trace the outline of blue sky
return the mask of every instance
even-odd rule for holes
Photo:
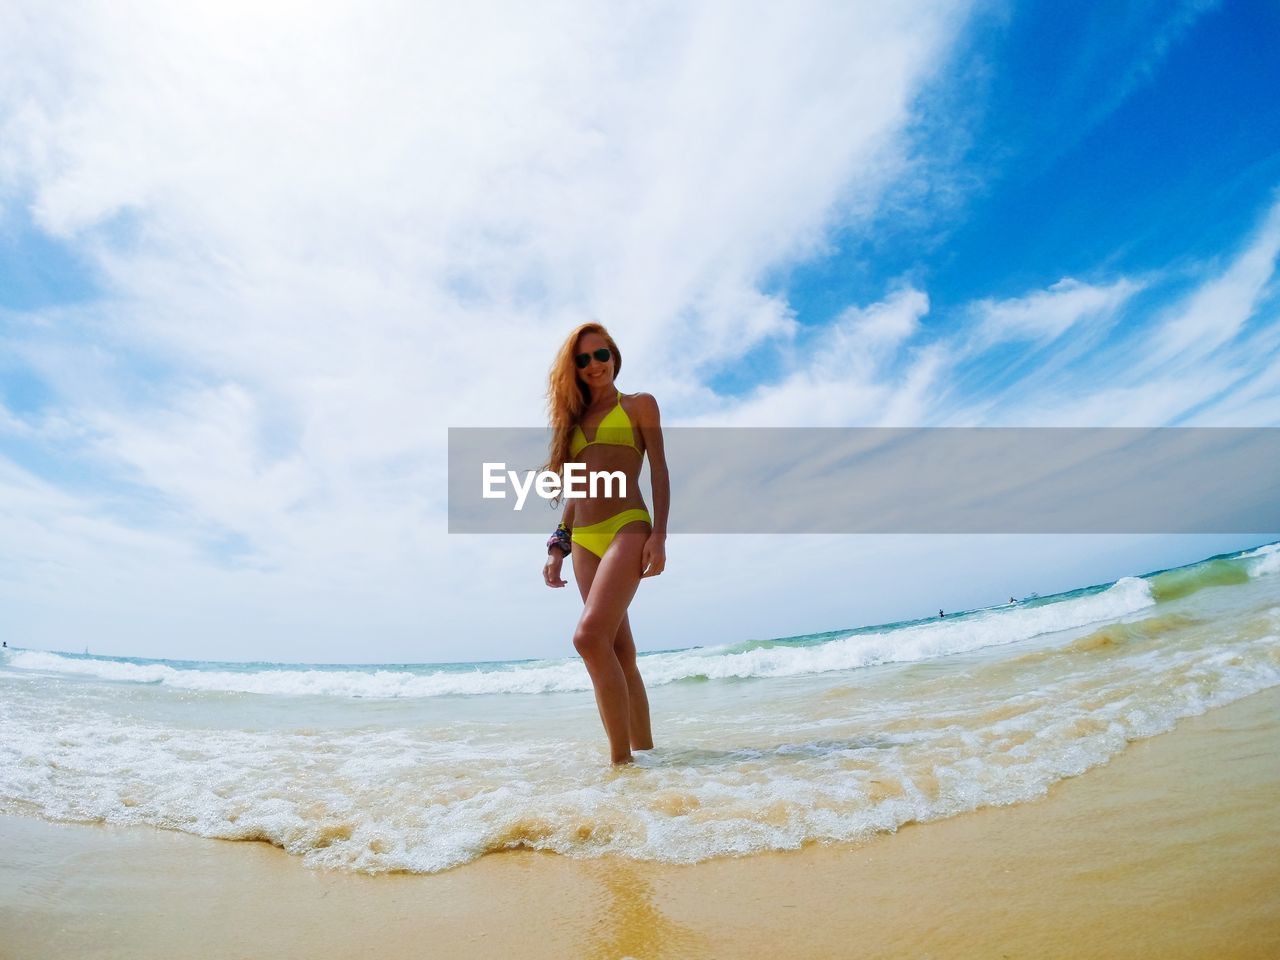
[[[1280,28],[1280,11],[1265,3],[1223,5],[1153,3],[1095,7],[1076,25],[1063,22],[1060,5],[1040,4],[1020,9],[992,50],[1009,64],[990,84],[991,99],[977,136],[975,177],[992,187],[953,235],[948,257],[939,258],[938,293],[954,303],[978,296],[1015,294],[1019,286],[1044,285],[1062,275],[1162,269],[1180,258],[1227,249],[1249,230],[1270,200],[1280,169],[1276,147],[1280,116],[1262,93],[1280,79],[1270,42]],[[973,284],[998,250],[1007,266],[1001,280]]]
[[[563,332],[590,315],[606,321],[628,355],[622,388],[654,392],[669,424],[1280,426],[1280,107],[1280,9],[1269,3],[932,3],[814,4],[745,11],[734,3],[608,8],[566,1],[538,14],[502,3],[469,10],[390,5],[376,18],[341,2],[307,10],[143,7],[126,21],[105,4],[13,5],[0,32],[0,590],[10,644],[152,656],[244,659],[427,661],[565,655],[574,599],[538,587],[539,546],[524,539],[444,534],[444,428],[539,423],[546,366]],[[632,612],[642,650],[834,629],[1110,579],[1268,540],[1257,538],[673,538],[671,573],[645,587]]]

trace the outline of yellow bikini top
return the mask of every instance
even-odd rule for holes
[[[575,427],[570,440],[570,455],[576,457],[581,450],[590,445],[616,445],[627,446],[640,452],[636,442],[632,423],[621,404],[621,395],[619,391],[617,403],[602,420],[596,431],[595,439],[588,441],[580,425]]]

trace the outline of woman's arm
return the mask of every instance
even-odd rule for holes
[[[644,440],[651,473],[653,510],[652,515],[652,531],[643,551],[642,576],[655,576],[661,574],[665,566],[665,547],[670,499],[669,475],[660,421],[660,413],[656,400],[649,394],[638,394],[636,398],[637,422]]]
[[[567,585],[567,581],[561,576],[561,568],[564,560],[567,555],[554,546],[548,548],[548,555],[544,565],[544,582],[551,587],[563,587]],[[566,529],[573,530],[575,501],[576,500],[566,497],[564,511],[562,515],[562,522]]]

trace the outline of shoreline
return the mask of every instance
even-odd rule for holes
[[[363,875],[317,870],[265,843],[213,840],[152,828],[58,823],[0,815],[0,958],[346,956],[370,950],[385,958],[440,956],[621,957],[1131,957],[1280,957],[1280,838],[1272,823],[1280,793],[1280,687],[1273,687],[1196,717],[1185,718],[1169,733],[1134,742],[1108,763],[1056,784],[1037,802],[982,809],[939,821],[911,824],[868,841],[680,865],[609,858],[582,860],[528,850],[499,853],[436,875]]]

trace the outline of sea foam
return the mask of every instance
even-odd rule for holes
[[[854,669],[882,663],[924,660],[1025,640],[1039,635],[1096,623],[1140,611],[1154,602],[1147,581],[1126,577],[1103,591],[1053,602],[994,609],[912,624],[881,632],[861,631],[814,645],[774,642],[741,652],[735,644],[645,655],[640,659],[647,685],[654,686],[691,679],[764,678],[790,677]],[[361,698],[407,698],[495,694],[541,694],[592,690],[589,676],[578,658],[476,667],[314,668],[271,665],[263,669],[218,669],[218,664],[199,669],[170,662],[151,662],[92,657],[73,657],[38,651],[14,651],[7,664],[20,670],[79,675],[124,683],[156,684],[178,689],[206,692]]]

